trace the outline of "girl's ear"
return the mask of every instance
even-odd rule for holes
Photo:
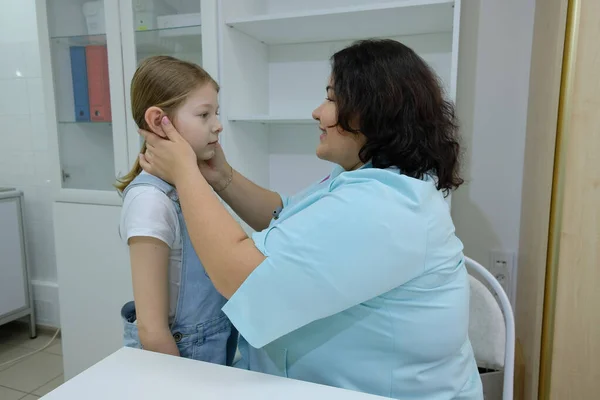
[[[156,106],[152,106],[146,110],[145,115],[145,120],[150,130],[154,133],[160,136],[164,136],[161,126],[161,122],[162,118],[166,115],[163,110]]]

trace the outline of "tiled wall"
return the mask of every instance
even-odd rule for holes
[[[0,17],[0,138],[2,153],[0,160],[0,186],[16,187],[25,193],[26,232],[29,246],[30,262],[39,323],[58,326],[57,284],[52,219],[51,176],[51,155],[49,150],[43,99],[41,72],[35,5],[35,0],[2,0],[2,10]]]

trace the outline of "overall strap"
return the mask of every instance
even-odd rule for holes
[[[126,196],[129,190],[135,187],[144,185],[148,186],[152,186],[156,188],[162,192],[173,201],[178,202],[178,196],[176,190],[173,186],[161,179],[157,177],[150,174],[145,173],[141,173],[127,186],[123,192],[123,198]]]

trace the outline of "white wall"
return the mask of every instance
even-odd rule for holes
[[[458,115],[461,120],[463,139],[468,152],[465,158],[464,173],[467,182],[452,198],[453,216],[459,236],[465,244],[465,250],[468,255],[486,265],[490,259],[489,250],[518,251],[525,136],[535,0],[463,0],[457,103]]]
[[[36,17],[34,0],[2,0],[2,11],[0,15],[0,115],[0,140],[2,152],[0,159],[0,186],[16,187],[24,192],[25,196],[26,229],[34,288],[34,294],[39,323],[56,326],[59,324],[54,243],[52,219],[51,196],[50,156],[45,121]]]

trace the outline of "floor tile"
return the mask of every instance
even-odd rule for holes
[[[6,370],[17,363],[23,361],[23,359],[16,362],[16,363],[9,364],[3,365],[7,362],[25,355],[33,351],[27,348],[0,344],[0,371]]]
[[[5,400],[18,400],[24,398],[22,397],[27,395],[28,394],[11,389],[0,386],[0,399]]]
[[[35,400],[40,398],[41,397],[34,395],[30,394],[25,397],[19,400]]]
[[[64,377],[65,376],[61,375],[60,376],[54,379],[43,386],[35,390],[34,390],[32,394],[40,396],[43,396],[49,393],[64,383]]]
[[[63,374],[62,356],[41,352],[27,358],[4,371],[0,372],[0,385],[21,391],[29,393]]]
[[[62,346],[61,339],[59,339],[57,338],[50,347],[46,348],[44,351],[49,353],[58,355],[62,355]]]

